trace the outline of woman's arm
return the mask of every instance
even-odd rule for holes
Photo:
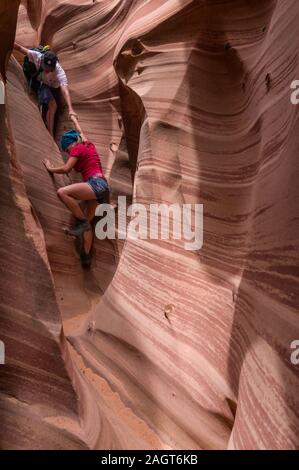
[[[14,45],[14,49],[24,54],[25,55],[27,55],[29,51],[30,50],[22,46],[15,42]]]
[[[83,132],[79,123],[77,114],[75,112],[72,107],[72,104],[68,88],[68,86],[60,86],[61,90],[69,109],[69,115],[71,119],[75,125],[75,127],[78,133],[80,133],[82,138],[83,142],[88,141],[83,133]]]
[[[50,173],[65,174],[69,173],[74,167],[76,164],[78,160],[76,157],[69,157],[67,161],[63,166],[57,167],[53,167],[49,160],[47,159],[46,158],[43,162],[46,168]]]
[[[69,115],[71,116],[73,115],[77,117],[77,115],[73,109],[72,103],[68,87],[67,85],[62,85],[61,87],[60,85],[61,91],[69,109]]]
[[[87,140],[84,134],[83,133],[82,129],[76,116],[72,114],[70,117],[73,122],[78,133],[80,133],[82,138],[83,142],[86,142]]]

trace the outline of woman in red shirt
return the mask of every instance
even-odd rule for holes
[[[76,218],[76,224],[68,233],[74,236],[79,236],[85,232],[91,231],[91,227],[90,223],[94,217],[96,205],[107,201],[109,193],[109,186],[103,174],[100,158],[94,145],[83,136],[85,135],[74,130],[70,130],[63,135],[61,139],[61,149],[69,155],[67,162],[63,166],[53,167],[48,159],[43,161],[49,173],[68,174],[73,168],[82,175],[83,183],[75,183],[58,189],[57,193],[59,197]],[[87,218],[78,203],[83,200],[88,202]]]

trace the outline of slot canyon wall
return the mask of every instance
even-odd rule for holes
[[[299,134],[298,107],[290,103],[290,83],[299,77],[299,37],[297,33],[299,10],[298,0],[69,0],[2,0],[0,6],[0,68],[6,80],[6,104],[0,106],[1,170],[0,227],[1,231],[0,338],[6,346],[6,364],[0,367],[0,448],[9,449],[293,449],[299,448],[299,367],[291,364],[291,343],[299,337],[298,305],[299,163]],[[57,197],[55,189],[71,181],[65,175],[51,178],[41,163],[45,156],[58,163],[63,157],[42,123],[34,97],[29,95],[17,54],[11,55],[15,34],[18,42],[27,47],[46,43],[52,45],[67,73],[73,102],[84,131],[99,149],[112,190],[112,201],[122,194],[139,203],[201,203],[204,207],[204,242],[201,251],[185,251],[182,240],[95,241],[92,270],[82,270],[75,244],[61,230],[71,219]],[[65,109],[60,110],[57,138],[71,125]]]

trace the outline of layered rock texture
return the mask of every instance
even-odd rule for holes
[[[0,63],[2,76],[6,78],[6,105],[1,107],[0,122],[1,172],[0,225],[1,229],[0,338],[6,345],[6,365],[0,367],[1,449],[294,449],[299,447],[299,367],[291,363],[291,343],[299,337],[298,301],[299,169],[299,133],[298,108],[290,102],[290,83],[299,77],[298,0],[201,0],[66,0],[34,1],[0,0]],[[70,215],[57,198],[56,188],[69,182],[68,177],[50,177],[41,163],[45,156],[58,163],[63,156],[43,125],[34,97],[29,95],[17,57],[9,58],[16,32],[17,41],[26,46],[51,43],[67,73],[73,102],[84,131],[97,146],[112,189],[112,200],[121,195],[140,203],[200,203],[204,205],[204,242],[201,251],[187,252],[180,240],[95,241],[92,270],[82,270],[74,242],[66,237],[61,228],[70,223]],[[63,108],[58,119],[57,139],[71,124]]]

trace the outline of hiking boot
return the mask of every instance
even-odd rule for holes
[[[87,231],[91,230],[91,226],[87,219],[81,220],[77,219],[77,221],[74,227],[70,230],[69,229],[69,234],[73,236],[78,237],[86,231]]]

